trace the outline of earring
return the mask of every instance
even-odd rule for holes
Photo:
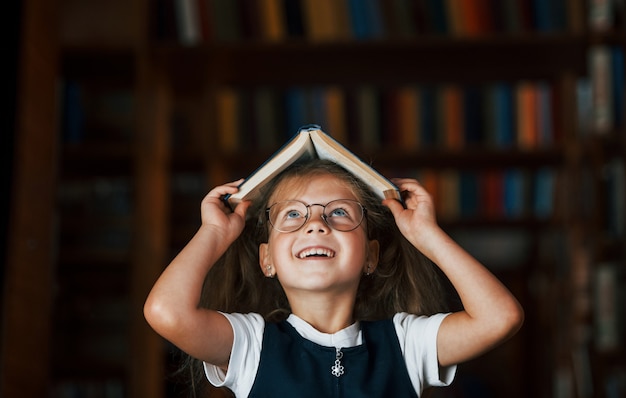
[[[371,264],[368,263],[367,266],[366,272],[366,276],[369,276],[371,273]]]
[[[270,278],[273,278],[272,267],[271,265],[267,265],[266,270],[266,276]]]

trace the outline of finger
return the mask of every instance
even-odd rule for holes
[[[206,197],[209,198],[219,198],[225,195],[230,194],[236,193],[238,190],[238,186],[237,182],[233,182],[228,184],[215,187],[210,191],[209,192]]]
[[[385,206],[389,208],[393,215],[395,219],[399,213],[403,211],[404,209],[403,205],[397,200],[395,199],[386,199],[381,203]]]
[[[224,184],[224,185],[229,186],[237,186],[237,187],[245,180],[244,178],[240,178],[240,179]]]
[[[398,187],[403,194],[409,196],[407,195],[412,194],[421,195],[428,194],[428,191],[416,180],[406,179],[399,183]]]
[[[246,200],[237,204],[237,205],[234,210],[234,212],[244,219],[248,210],[252,203],[251,201],[247,200]]]
[[[408,184],[419,184],[418,180],[411,178],[394,178],[393,177],[392,182],[398,186]]]

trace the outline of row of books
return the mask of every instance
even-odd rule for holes
[[[419,170],[413,174],[429,192],[433,198],[439,219],[443,221],[454,221],[475,219],[496,221],[529,219],[548,220],[555,216],[557,198],[562,189],[558,170],[546,167],[535,170],[514,168],[487,170]]]
[[[60,382],[52,387],[50,395],[51,398],[123,398],[125,396],[123,382],[119,380],[89,381],[75,380]]]
[[[278,41],[295,38],[319,41],[372,40],[413,37],[420,35],[478,36],[501,33],[544,32],[582,32],[587,21],[585,0],[552,0],[548,1],[520,0],[155,0],[155,32],[158,40],[175,40],[185,45],[196,45],[208,42],[251,40]],[[598,26],[611,17],[606,14],[611,7],[602,8],[595,3],[609,3],[605,1],[594,1],[594,17],[588,21]]]
[[[57,193],[58,207],[62,217],[59,233],[59,239],[62,246],[66,248],[93,249],[97,250],[108,249],[123,251],[129,250],[132,240],[131,216],[133,208],[130,179],[105,179],[99,178],[91,180],[66,181],[60,185]]]
[[[121,142],[125,142],[132,138],[135,127],[135,103],[132,90],[128,89],[111,88],[103,85],[98,86],[85,84],[80,81],[67,79],[62,81],[60,85],[61,121],[62,138],[65,143],[81,143],[87,141],[110,141],[114,138]]]
[[[217,136],[221,150],[227,153],[255,149],[275,150],[305,123],[320,124],[326,132],[342,143],[357,148],[394,147],[409,151],[436,147],[452,150],[459,150],[471,147],[491,147],[499,149],[518,148],[530,150],[560,145],[563,133],[559,120],[559,92],[549,83],[528,81],[514,84],[506,83],[466,87],[454,85],[430,86],[408,86],[388,88],[369,86],[342,88],[334,86],[312,87],[298,87],[282,90],[267,87],[247,88],[222,87],[216,95]]]

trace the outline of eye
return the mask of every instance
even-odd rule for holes
[[[342,208],[335,208],[330,211],[329,217],[350,217],[350,215],[348,211],[346,209]]]
[[[302,216],[302,212],[296,209],[292,209],[290,210],[285,211],[285,215],[284,218],[289,219],[297,218],[301,218]]]

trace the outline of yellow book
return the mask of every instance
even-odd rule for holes
[[[344,144],[348,142],[345,98],[344,91],[338,87],[328,87],[324,90],[326,117],[326,122],[328,125],[328,130],[333,132],[333,137],[339,142]]]
[[[459,86],[453,85],[447,85],[442,88],[441,94],[442,116],[442,129],[443,137],[442,141],[446,149],[459,150],[463,149],[465,143],[464,138],[465,129],[464,125],[463,94],[462,90]]]
[[[221,150],[226,153],[231,153],[239,150],[239,117],[238,113],[239,104],[238,95],[235,89],[223,87],[216,94],[216,112],[218,131],[218,140]]]
[[[418,148],[420,144],[421,129],[420,112],[420,99],[417,87],[402,87],[397,90],[397,113],[399,128],[399,139],[402,149],[409,150],[414,150]]]
[[[259,10],[260,14],[261,30],[263,38],[272,41],[280,41],[286,39],[287,35],[286,30],[286,24],[282,0],[259,0]]]
[[[334,16],[332,2],[333,0],[304,0],[302,4],[304,13],[305,31],[308,39],[312,41],[330,41],[336,38]]]
[[[401,201],[400,192],[394,184],[334,139],[322,131],[320,126],[314,125],[306,125],[299,129],[298,133],[239,185],[239,191],[224,198],[225,202],[233,209],[241,200],[254,200],[260,193],[260,189],[288,167],[298,161],[316,158],[330,160],[341,166],[364,182],[381,198],[394,198]]]

